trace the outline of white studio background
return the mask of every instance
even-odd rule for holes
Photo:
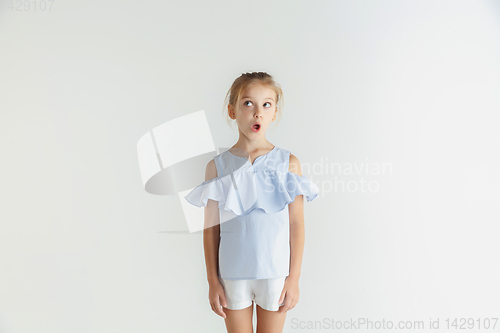
[[[328,320],[348,321],[363,318],[376,322],[423,321],[422,331],[455,331],[445,320],[474,318],[474,332],[500,332],[500,322],[495,329],[477,329],[477,324],[500,315],[499,223],[500,219],[500,137],[498,133],[500,98],[500,1],[416,1],[185,1],[47,1],[44,12],[40,1],[25,3],[0,0],[0,147],[1,151],[0,268],[0,332],[225,332],[224,321],[210,309],[201,234],[171,232],[187,229],[178,197],[149,195],[142,187],[135,144],[143,134],[166,121],[205,109],[216,147],[231,147],[238,138],[221,116],[223,99],[233,80],[243,72],[268,71],[283,86],[285,101],[282,121],[267,133],[269,142],[293,152],[303,164],[304,175],[317,183],[322,192],[319,199],[305,204],[306,242],[300,282],[300,302],[287,315],[284,332],[327,331]],[[440,318],[440,329],[430,329],[429,321]]]

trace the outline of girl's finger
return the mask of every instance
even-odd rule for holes
[[[219,312],[221,317],[226,318],[226,315],[223,310],[222,307],[219,309]]]
[[[227,307],[227,302],[224,294],[223,293],[219,295],[220,299],[220,303],[225,307]]]
[[[282,304],[284,299],[286,295],[286,290],[283,290],[280,297],[279,302],[279,304]]]
[[[290,305],[291,307],[292,300],[287,300],[286,302],[285,300],[285,305],[283,307],[283,311],[281,312],[285,312],[289,310],[290,310]]]
[[[222,309],[222,307],[218,301],[217,301],[215,306],[217,310],[216,313],[220,315],[221,317],[226,318],[225,314]]]

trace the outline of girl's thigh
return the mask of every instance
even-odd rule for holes
[[[253,326],[252,322],[253,316],[253,302],[252,305],[246,308],[238,310],[231,310],[226,308],[222,308],[226,315],[225,321],[226,327],[228,333],[253,333]]]
[[[269,311],[262,308],[257,304],[256,309],[257,307],[257,333],[282,333],[283,331],[285,321],[287,312],[281,313],[278,311]]]

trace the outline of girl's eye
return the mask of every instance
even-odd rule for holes
[[[249,102],[252,103],[252,102],[248,100],[244,102],[244,105],[249,106],[245,103]],[[269,104],[269,107],[271,107],[271,103],[269,102],[267,102],[263,105],[268,104]]]

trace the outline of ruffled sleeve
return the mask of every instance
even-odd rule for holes
[[[308,179],[291,172],[279,172],[275,170],[250,170],[243,172],[235,172],[223,177],[217,177],[213,179],[205,181],[196,187],[184,197],[188,202],[198,207],[205,207],[209,199],[218,201],[218,207],[231,212],[237,215],[244,215],[248,214],[255,209],[261,209],[270,214],[278,212],[282,210],[290,203],[294,201],[297,195],[304,195],[308,202],[313,200],[318,196],[319,190],[318,186]]]

